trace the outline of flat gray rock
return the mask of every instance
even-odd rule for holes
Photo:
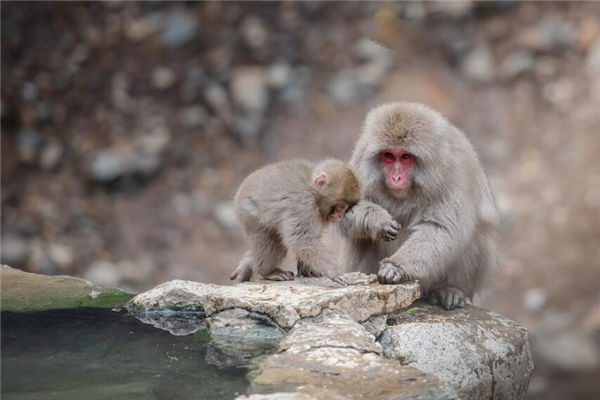
[[[322,400],[363,399],[379,400],[384,399],[406,400],[410,399],[449,400],[458,398],[449,393],[438,379],[414,368],[402,366],[398,361],[384,358],[372,353],[363,353],[359,350],[347,348],[324,347],[311,349],[304,352],[294,353],[289,351],[279,354],[268,356],[254,373],[249,393],[281,393],[291,399],[300,399],[313,398]],[[267,399],[280,397],[260,397],[256,399]]]
[[[300,320],[295,325],[280,343],[280,349],[296,353],[314,348],[323,347],[341,347],[352,348],[364,352],[370,352],[378,354],[382,353],[381,346],[375,341],[375,337],[368,332],[362,325],[354,321],[347,316],[342,315],[338,312],[330,310],[325,310],[322,314],[314,318]]]
[[[525,398],[533,366],[529,345],[527,331],[513,321],[498,314],[470,306],[452,311],[445,311],[438,307],[417,303],[416,307],[411,308],[411,312],[399,312],[390,316],[387,323],[395,323],[382,333],[380,340],[385,356],[400,360],[402,364],[414,367],[437,377],[458,394],[462,400],[477,399],[521,399]]]
[[[353,273],[349,275],[356,284],[345,286],[341,286],[326,278],[299,278],[293,281],[283,282],[249,282],[233,286],[225,286],[196,282],[177,280],[167,282],[137,296],[131,301],[130,306],[138,311],[161,310],[202,310],[209,316],[224,309],[239,308],[267,315],[282,328],[289,329],[301,318],[318,316],[324,309],[337,310],[348,315],[357,322],[365,321],[373,315],[389,313],[405,308],[420,297],[419,285],[415,283],[396,285],[384,285],[373,282],[368,275]]]

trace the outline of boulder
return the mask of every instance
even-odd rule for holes
[[[359,284],[342,286],[326,278],[299,278],[293,281],[281,282],[249,282],[233,286],[225,286],[196,282],[177,280],[167,282],[135,297],[130,303],[130,307],[139,311],[156,310],[203,310],[209,318],[215,313],[226,309],[239,308],[266,315],[283,329],[290,329],[300,318],[315,317],[325,309],[331,309],[346,313],[355,321],[363,322],[373,315],[389,313],[405,308],[420,297],[419,284],[411,283],[399,285],[382,285],[371,281],[358,273],[351,273],[349,279],[355,279]]]
[[[461,399],[525,399],[533,365],[530,351],[527,331],[512,321],[498,314],[471,306],[446,312],[440,308],[419,303],[408,312],[400,312],[390,316],[387,323],[391,325],[381,334],[380,341],[386,357],[397,359],[404,365],[414,367],[437,377],[455,391]]]
[[[112,308],[125,306],[133,295],[116,288],[101,288],[84,279],[67,276],[51,276],[29,273],[3,265],[0,270],[1,291],[0,289],[1,311],[24,312],[42,311],[56,309],[68,309],[84,307]]]

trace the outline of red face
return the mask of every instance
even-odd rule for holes
[[[412,154],[401,149],[385,149],[380,154],[380,159],[385,171],[386,179],[386,184],[389,189],[399,191],[403,191],[411,185],[412,179],[411,173],[416,161],[416,157]]]

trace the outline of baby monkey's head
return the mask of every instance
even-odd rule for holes
[[[320,213],[324,220],[331,222],[339,222],[343,217],[348,209],[357,203],[361,198],[361,185],[357,176],[351,167],[346,163],[340,160],[334,159],[329,159],[318,163],[313,171],[312,181],[317,197],[317,203]]]

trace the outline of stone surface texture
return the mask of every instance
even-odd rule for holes
[[[385,356],[399,360],[402,364],[414,367],[436,376],[456,392],[461,399],[523,399],[526,395],[530,377],[533,369],[527,331],[503,316],[471,306],[451,311],[445,311],[439,308],[419,303],[408,312],[401,312],[390,315],[388,322],[393,324],[382,333],[380,340]]]
[[[226,286],[179,280],[169,281],[135,297],[130,304],[134,309],[143,310],[170,309],[202,309],[209,316],[224,309],[239,308],[267,315],[282,328],[289,329],[301,318],[318,316],[324,309],[338,310],[348,314],[354,321],[363,322],[373,315],[389,313],[405,308],[420,297],[419,285],[414,282],[400,285],[383,285],[376,283],[358,283],[354,285],[342,286],[326,278],[300,278],[293,281],[283,282],[252,282],[231,286]],[[370,282],[365,276],[353,274],[357,282]]]
[[[115,288],[101,288],[84,279],[67,276],[50,276],[25,272],[2,264],[0,268],[0,280],[1,288],[0,295],[2,311],[22,312],[30,312],[57,309],[67,309],[83,307],[94,307],[107,308],[124,307],[133,295]]]
[[[449,393],[438,379],[414,368],[402,366],[400,362],[382,357],[372,353],[366,353],[350,348],[322,347],[296,353],[288,351],[267,357],[260,365],[253,378],[249,391],[253,393],[294,393],[298,396],[305,394],[317,399],[399,399],[456,399],[457,397]],[[291,397],[300,399],[303,397]]]

